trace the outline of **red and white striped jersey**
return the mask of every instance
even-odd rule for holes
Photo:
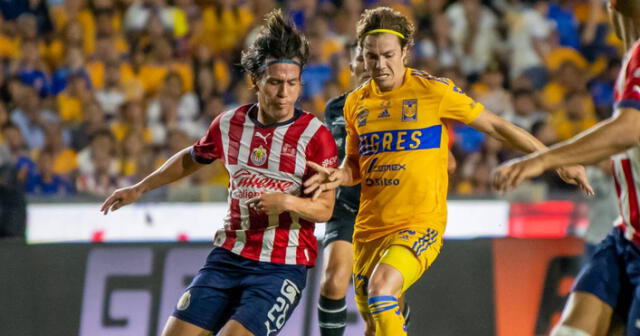
[[[626,238],[640,246],[640,146],[636,146],[612,157],[615,186],[618,198],[620,215],[615,224],[622,229]],[[628,113],[640,113],[640,42],[636,42],[627,54],[617,81],[614,93],[615,113],[620,113],[619,108],[632,108],[638,111],[628,111]]]
[[[193,146],[192,153],[195,160],[201,163],[209,163],[217,159],[222,160],[230,176],[228,203],[229,207],[224,223],[224,228],[215,233],[214,244],[246,258],[259,261],[314,266],[317,253],[317,243],[314,234],[315,223],[303,219],[294,213],[284,212],[279,215],[271,216],[247,206],[246,201],[265,192],[282,192],[301,197],[303,182],[315,173],[305,165],[309,160],[327,167],[338,167],[337,150],[334,139],[322,122],[309,113],[298,110],[290,121],[264,127],[255,118],[258,105],[246,105],[219,115],[211,124],[207,134]]]

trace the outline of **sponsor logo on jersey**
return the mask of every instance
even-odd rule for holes
[[[190,303],[191,296],[190,291],[186,291],[181,297],[178,302],[176,306],[176,309],[180,311],[184,311],[185,310],[189,307]]]
[[[293,146],[287,143],[286,142],[283,146],[282,153],[283,156],[289,156],[294,157],[296,154],[296,147]]]
[[[442,131],[442,125],[436,125],[425,128],[419,129],[394,130],[366,133],[359,136],[359,151],[361,156],[366,156],[384,152],[396,152],[431,149],[440,147]]]
[[[418,104],[417,99],[405,99],[404,101],[403,99],[402,114],[402,121],[405,122],[412,122],[417,121],[418,113]]]
[[[251,162],[257,166],[262,166],[266,161],[267,157],[267,153],[265,148],[261,145],[258,147],[254,148],[251,154]]]
[[[325,167],[335,166],[336,165],[338,161],[338,157],[336,156],[332,156],[334,157],[328,158],[322,161],[322,166]]]
[[[366,125],[367,120],[369,112],[367,108],[364,106],[360,106],[359,109],[360,110],[356,116],[357,122],[358,127],[362,127]]]
[[[400,171],[406,169],[406,165],[404,164],[393,164],[377,165],[378,158],[372,158],[371,162],[367,171],[367,173],[376,172]]]
[[[385,178],[366,178],[364,183],[368,186],[396,186],[400,185],[400,180],[396,178],[397,179]]]
[[[382,108],[382,112],[379,113],[377,117],[378,119],[382,119],[389,118],[390,116],[390,114],[388,110],[391,106],[391,102],[387,100],[381,103],[380,106]]]
[[[232,176],[232,191],[231,196],[236,199],[247,199],[260,196],[264,192],[276,192],[291,193],[295,182],[271,178],[259,173],[250,171],[246,169],[241,169]]]
[[[262,139],[266,144],[268,139],[271,134],[272,133],[263,134],[259,132],[257,132],[256,131],[255,136],[261,139]]]

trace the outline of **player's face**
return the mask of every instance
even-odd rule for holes
[[[361,46],[357,46],[353,52],[353,54],[350,66],[352,77],[356,80],[358,85],[371,78],[367,70],[366,72],[364,58]]]
[[[363,51],[365,68],[371,77],[382,91],[388,91],[396,88],[402,85],[405,69],[404,62],[406,55],[406,48],[402,48],[398,37],[392,34],[382,33],[382,34],[367,35],[363,41]]]
[[[267,120],[271,122],[278,122],[285,121],[292,117],[294,113],[295,104],[301,91],[300,68],[297,64],[283,63],[276,63],[267,67],[261,78],[254,82],[256,89],[261,113],[264,113]],[[268,58],[266,62],[271,61]]]

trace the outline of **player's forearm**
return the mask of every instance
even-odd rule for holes
[[[538,155],[547,169],[556,168],[567,165],[580,164],[591,164],[608,158],[613,155],[625,150],[640,143],[640,112],[636,111],[630,111],[626,113],[622,113],[617,117],[611,118],[580,134],[574,138],[557,144]]]
[[[527,154],[537,151],[543,150],[547,148],[544,144],[532,135],[524,130],[508,122],[504,121],[498,123],[495,125],[493,134],[489,134],[507,145]]]
[[[203,166],[192,159],[191,154],[191,147],[188,147],[175,154],[170,158],[158,169],[147,176],[135,185],[135,188],[137,188],[144,193],[180,179],[191,174]]]
[[[343,173],[343,178],[340,185],[347,186],[352,186],[360,183],[360,176],[359,161],[358,157],[351,155],[346,155],[340,167]]]
[[[304,198],[291,195],[288,195],[286,209],[297,214],[304,219],[314,222],[326,222],[331,218],[335,201],[335,190],[331,190],[323,193],[322,196],[315,200],[308,198]]]

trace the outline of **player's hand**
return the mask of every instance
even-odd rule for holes
[[[263,212],[267,215],[278,215],[283,212],[288,210],[288,205],[289,195],[284,193],[278,192],[267,192],[269,193],[264,193],[257,197],[249,199],[246,203],[250,208]]]
[[[560,168],[556,170],[557,173],[563,181],[569,184],[577,185],[585,194],[590,196],[595,194],[595,193],[586,176],[586,172],[584,167],[580,165],[569,166]]]
[[[313,193],[312,199],[314,200],[318,198],[322,192],[335,189],[339,187],[343,180],[343,171],[339,169],[324,167],[313,162],[310,161],[306,164],[317,172],[317,173],[305,181],[303,185],[305,187],[304,192],[305,194],[309,194]]]
[[[141,197],[143,193],[140,189],[135,186],[131,186],[129,187],[122,188],[113,192],[103,203],[100,211],[105,215],[110,211],[114,211],[128,204],[132,203],[136,201]]]
[[[542,162],[536,157],[527,159],[521,158],[511,160],[504,163],[494,170],[493,183],[494,189],[500,192],[505,192],[516,187],[521,184],[524,180],[538,176],[544,172],[545,168]]]

